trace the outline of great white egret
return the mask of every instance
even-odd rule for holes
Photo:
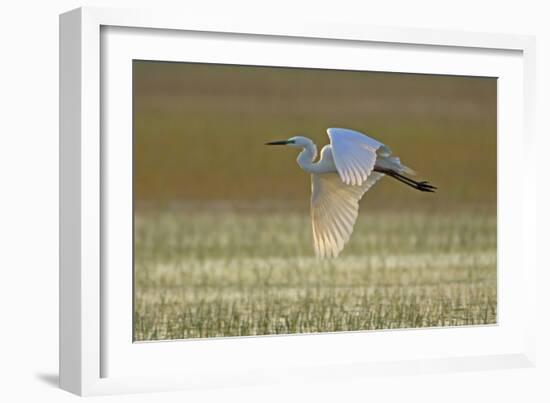
[[[328,128],[327,132],[331,144],[322,147],[320,158],[316,163],[317,147],[311,139],[300,136],[292,137],[287,140],[269,142],[265,145],[282,145],[302,149],[297,159],[298,165],[305,171],[311,174],[312,187],[311,204],[311,215],[315,252],[318,257],[337,257],[350,237],[358,214],[359,201],[367,190],[385,175],[389,176],[415,189],[425,192],[433,192],[437,189],[426,181],[418,182],[402,174],[415,174],[415,172],[401,163],[399,158],[391,155],[391,150],[384,144],[357,131],[340,128]]]

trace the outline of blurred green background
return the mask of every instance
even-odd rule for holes
[[[246,202],[271,201],[295,202],[307,209],[310,192],[309,176],[296,165],[297,150],[267,147],[263,143],[302,134],[311,138],[320,146],[328,143],[326,127],[344,127],[361,131],[388,145],[405,164],[417,170],[421,178],[430,180],[441,189],[435,196],[416,192],[390,179],[383,180],[366,196],[370,207],[401,208],[405,199],[406,206],[432,209],[465,206],[496,207],[496,79],[468,77],[351,71],[134,61],[134,118],[135,198],[137,206],[207,201]]]
[[[489,324],[497,321],[496,247],[496,79],[427,75],[134,61],[134,150],[135,246],[134,340],[148,340]],[[314,257],[309,212],[311,178],[296,165],[297,149],[264,146],[265,141],[285,139],[295,135],[309,136],[321,147],[328,142],[327,127],[344,127],[361,131],[388,145],[409,166],[440,188],[437,193],[421,193],[389,178],[383,179],[363,197],[353,235],[338,259],[320,261]]]

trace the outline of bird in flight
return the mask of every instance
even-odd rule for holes
[[[391,150],[382,143],[357,131],[341,128],[328,128],[327,132],[331,144],[322,148],[319,160],[315,162],[317,155],[317,147],[311,139],[300,136],[292,137],[287,140],[269,142],[265,145],[283,145],[294,148],[302,149],[297,159],[298,165],[305,171],[311,174],[312,189],[311,202],[311,215],[315,253],[319,257],[337,257],[350,238],[358,215],[359,201],[367,190],[385,175],[389,176],[413,188],[423,192],[434,192],[437,188],[426,181],[418,182],[402,174],[415,175],[414,171],[401,163],[399,158],[392,155]]]

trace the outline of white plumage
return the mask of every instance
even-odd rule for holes
[[[331,128],[327,130],[331,144],[323,147],[319,161],[313,162],[317,156],[317,148],[309,138],[298,136],[282,141],[269,142],[268,145],[285,145],[302,149],[297,160],[300,167],[311,174],[312,187],[311,204],[311,217],[315,252],[318,257],[337,257],[349,240],[358,215],[359,202],[363,195],[380,179],[386,174],[410,186],[422,191],[433,192],[436,188],[425,182],[417,182],[401,174],[415,172],[403,165],[398,158],[391,155],[391,151],[386,145],[359,132],[349,129]]]
[[[371,172],[374,167],[377,157],[377,151],[380,149],[385,155],[389,156],[391,152],[388,148],[381,143],[358,132],[346,129],[328,129],[327,131],[331,144],[332,154],[336,168],[342,181],[348,185],[359,185],[366,181]]]
[[[358,215],[359,201],[367,190],[384,175],[374,171],[361,185],[351,186],[344,184],[337,173],[317,174],[312,174],[311,217],[315,252],[318,257],[337,257],[344,246],[349,240]]]

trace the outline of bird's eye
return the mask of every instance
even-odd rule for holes
[[[287,144],[295,144],[295,140],[289,140],[288,139]]]

